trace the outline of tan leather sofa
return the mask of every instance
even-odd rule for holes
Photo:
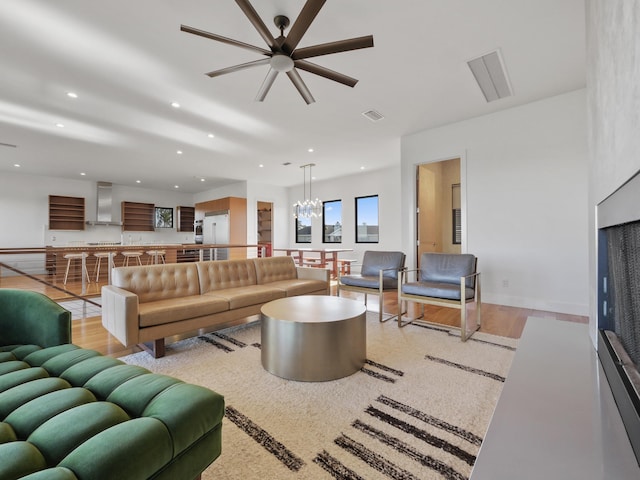
[[[102,287],[102,325],[126,347],[140,345],[156,357],[164,356],[164,341],[165,337],[197,331],[202,328],[223,328],[255,314],[259,314],[262,304],[280,298],[299,295],[330,295],[329,271],[324,269],[297,267],[290,256],[261,258],[113,268],[112,285]]]

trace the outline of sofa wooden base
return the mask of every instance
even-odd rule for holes
[[[160,339],[157,339],[153,341],[144,343],[138,344],[139,347],[145,351],[150,354],[155,358],[160,358],[165,356],[165,342],[164,338]]]

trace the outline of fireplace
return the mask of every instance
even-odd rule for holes
[[[637,174],[597,206],[598,235],[597,239],[598,321],[598,354],[638,462],[640,464],[640,257],[640,174]]]

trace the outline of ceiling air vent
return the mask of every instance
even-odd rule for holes
[[[368,111],[362,112],[362,115],[374,122],[380,121],[381,120],[385,118],[382,114],[375,110],[370,110]]]
[[[505,69],[504,63],[499,50],[496,50],[485,55],[478,57],[467,62],[472,72],[484,95],[487,102],[489,102],[513,95],[512,89]]]
[[[13,148],[17,148],[17,145],[6,143],[0,142],[0,146]]]

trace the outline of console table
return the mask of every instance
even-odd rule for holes
[[[636,480],[640,478],[640,470],[589,334],[588,325],[541,318],[529,317],[509,373],[471,475],[470,480],[538,480],[542,479],[621,480]]]

